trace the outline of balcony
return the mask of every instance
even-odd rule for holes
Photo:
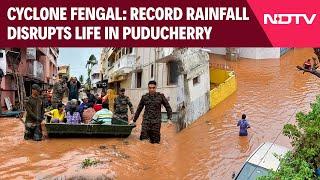
[[[43,80],[44,74],[44,69],[43,64],[42,64],[38,61],[32,61],[28,63],[27,64],[27,71],[26,75],[29,77],[31,77],[39,80]]]
[[[134,54],[128,54],[121,57],[121,58],[114,63],[112,67],[108,70],[108,74],[112,76],[118,76],[125,75],[129,73],[133,70],[134,62],[135,64],[135,59],[136,55]]]

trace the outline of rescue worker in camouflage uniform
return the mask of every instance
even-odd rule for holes
[[[41,123],[43,119],[44,112],[43,101],[40,97],[40,94],[41,90],[39,85],[33,83],[32,88],[32,95],[26,100],[25,105],[26,111],[27,113],[25,123],[25,130],[24,139],[27,140],[32,139],[36,141],[41,141],[42,139],[42,134]]]
[[[57,108],[57,105],[60,103],[62,103],[62,101],[64,94],[67,89],[67,84],[66,86],[67,78],[65,75],[64,77],[57,82],[53,85],[52,102],[52,106],[53,108]]]
[[[155,81],[151,81],[148,83],[148,87],[149,93],[143,95],[141,99],[134,117],[133,120],[134,124],[136,122],[143,108],[145,107],[144,115],[143,116],[142,127],[140,136],[140,140],[149,139],[151,143],[160,143],[160,139],[161,117],[161,105],[165,105],[164,106],[167,112],[168,119],[171,120],[172,116],[172,110],[166,98],[163,93],[156,92],[156,83]]]
[[[131,114],[133,115],[134,113],[133,106],[128,96],[125,96],[125,89],[121,87],[119,96],[115,99],[114,110],[115,108],[114,117],[117,118],[118,118],[122,120],[128,121],[128,106],[129,106]]]

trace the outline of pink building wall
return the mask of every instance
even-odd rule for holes
[[[49,84],[53,84],[54,83],[53,78],[53,74],[57,75],[57,69],[56,62],[53,57],[49,52],[47,56],[43,55],[39,57],[39,62],[42,63],[43,67],[44,67],[43,72],[43,76],[40,80],[45,83]],[[7,110],[4,99],[5,97],[9,97],[12,104],[16,103],[15,102],[16,84],[14,80],[12,75],[7,74],[2,80],[1,86],[2,90],[1,104],[4,111]],[[31,78],[33,78],[32,77],[29,72],[29,66],[32,62],[31,60],[27,60],[26,57],[26,48],[22,48],[24,49],[20,49],[21,62],[16,70],[16,72],[23,76],[27,76]],[[7,70],[9,73],[12,72],[12,67],[7,66]],[[43,52],[44,48],[39,49]],[[5,49],[8,50],[10,49]]]

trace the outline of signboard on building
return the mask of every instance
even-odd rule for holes
[[[27,48],[26,51],[27,59],[34,60],[36,59],[36,48]]]
[[[7,67],[6,54],[4,49],[0,49],[0,67],[2,70],[4,74],[5,75],[6,75]]]

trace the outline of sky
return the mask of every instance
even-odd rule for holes
[[[100,60],[100,56],[101,50],[103,48],[59,48],[58,66],[65,65],[70,65],[70,75],[79,78],[80,75],[83,75],[85,80],[87,77],[87,71],[85,67],[86,63],[89,58],[91,54],[94,54],[98,61]]]

